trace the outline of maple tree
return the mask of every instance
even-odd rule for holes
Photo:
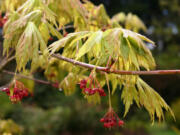
[[[111,97],[115,92],[118,86],[122,89],[121,98],[125,106],[124,116],[126,116],[131,105],[135,102],[138,107],[143,107],[148,111],[152,121],[157,117],[160,121],[164,118],[163,109],[170,112],[174,118],[174,115],[171,109],[157,92],[141,79],[140,75],[163,74],[175,74],[180,73],[180,70],[168,70],[164,71],[154,70],[156,66],[155,61],[149,49],[145,44],[148,43],[154,46],[154,42],[137,32],[140,30],[146,31],[146,27],[136,15],[120,13],[110,18],[107,14],[103,5],[97,6],[87,0],[23,0],[0,0],[1,12],[6,13],[3,19],[2,15],[0,26],[3,26],[3,53],[5,57],[0,66],[0,70],[5,73],[15,75],[11,83],[2,90],[8,94],[11,100],[15,103],[19,101],[24,97],[28,96],[28,92],[26,86],[20,82],[21,77],[37,82],[50,85],[64,91],[65,95],[73,94],[78,83],[84,96],[90,103],[99,103],[104,96],[108,95],[109,99],[109,108],[107,113],[101,120],[106,128],[111,128],[116,125],[123,126],[123,122],[116,114],[111,105]],[[17,65],[15,73],[13,73],[3,69],[6,64],[13,59],[16,60]],[[39,80],[32,77],[38,69],[42,69],[48,81]],[[106,84],[107,90],[103,88]]]

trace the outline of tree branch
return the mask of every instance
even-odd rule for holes
[[[15,75],[21,78],[23,78],[35,81],[35,82],[48,85],[52,85],[54,84],[48,81],[41,80],[37,79],[27,76],[20,74],[16,73],[16,74],[13,72],[5,70],[2,70],[2,72],[10,75]]]
[[[10,83],[7,84],[2,86],[0,86],[0,91],[4,91],[2,90],[6,88],[9,87]]]
[[[82,62],[77,61],[73,59],[68,58],[58,54],[52,54],[51,56],[64,61],[71,63],[75,65],[77,65],[81,67],[87,68],[93,70],[91,69],[96,69],[96,71],[102,71],[107,73],[111,73],[123,75],[173,75],[180,74],[180,70],[160,70],[144,71],[124,71],[116,70],[112,70],[106,67],[94,66],[96,65],[89,64]]]
[[[15,56],[11,56],[13,54],[14,50],[12,50],[9,52],[9,55],[5,57],[5,58],[1,61],[1,63],[0,63],[0,70],[1,70],[11,61],[15,58]],[[11,56],[11,57],[10,57]]]

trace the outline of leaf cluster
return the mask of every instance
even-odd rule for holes
[[[136,16],[132,14],[126,15],[122,13],[116,15],[111,19],[107,14],[103,5],[96,6],[90,2],[86,0],[82,2],[79,0],[49,0],[45,1],[39,0],[27,0],[18,8],[19,2],[16,5],[15,1],[12,9],[8,16],[8,21],[4,27],[4,54],[9,52],[10,49],[14,49],[17,63],[17,71],[25,70],[28,63],[32,63],[30,65],[31,72],[35,71],[39,67],[45,70],[45,75],[49,80],[56,81],[61,81],[59,87],[63,89],[66,95],[70,95],[75,91],[76,85],[81,78],[86,78],[90,72],[67,62],[59,61],[49,56],[58,53],[63,56],[86,63],[98,66],[107,67],[111,70],[136,71],[142,70],[149,70],[154,69],[156,65],[153,57],[149,49],[147,48],[146,43],[155,44],[150,40],[141,34],[135,33],[141,29],[145,31],[146,28],[140,19]],[[155,120],[155,114],[160,120],[164,118],[163,112],[163,108],[168,111],[173,115],[172,111],[162,98],[147,84],[137,75],[123,75],[111,74],[107,76],[112,85],[112,95],[119,85],[123,88],[121,97],[125,106],[125,111],[124,115],[126,115],[131,105],[135,102],[140,107],[145,107],[151,116],[151,120]],[[103,86],[105,85],[105,78],[102,72],[96,73],[96,77]],[[62,36],[65,31],[68,24],[72,24],[74,29],[75,30],[64,37]],[[90,97],[86,97],[89,101],[95,103],[100,102],[100,98],[96,95]],[[52,36],[56,36],[59,39],[48,46],[48,39]],[[122,28],[124,24],[126,29]]]

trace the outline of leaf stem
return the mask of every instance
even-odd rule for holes
[[[106,72],[105,75],[108,89],[108,93],[109,103],[109,109],[113,108],[112,107],[111,102],[111,93],[110,89],[108,76]]]

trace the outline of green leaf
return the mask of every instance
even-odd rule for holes
[[[69,95],[68,96],[73,94],[75,92],[76,84],[78,83],[77,80],[78,82],[77,75],[76,74],[70,73],[69,73],[60,84],[59,87],[62,88],[63,92],[64,90],[65,95]]]
[[[80,49],[76,57],[76,59],[78,59],[87,53],[91,50],[93,46],[99,43],[100,43],[102,36],[103,32],[102,34],[102,31],[96,31],[98,32],[94,32],[88,39]]]
[[[138,93],[135,87],[136,86],[124,86],[124,89],[123,89],[121,97],[125,106],[124,118],[128,112],[130,107],[133,103],[133,99],[135,101],[138,106],[139,106],[139,100]]]
[[[109,79],[110,79],[112,86],[112,96],[114,94],[116,89],[118,85],[118,80],[116,76],[117,75],[110,75]]]
[[[46,23],[50,32],[53,36],[55,36],[59,39],[61,39],[63,37],[60,33],[60,32],[57,31],[51,24],[47,23]]]
[[[51,54],[56,53],[54,52],[58,51],[65,46],[67,42],[73,38],[79,38],[81,36],[85,35],[90,32],[85,31],[83,32],[77,32],[68,34],[67,36],[55,42],[50,45],[49,44],[48,51],[52,52],[51,53]],[[67,44],[68,45],[71,43]],[[81,39],[83,37],[80,38]]]
[[[120,49],[121,53],[120,53],[126,61],[127,60],[128,60],[129,57],[130,49],[128,45],[127,40],[123,37],[121,37],[121,42]]]
[[[34,11],[33,11],[26,15],[22,17],[19,17],[18,20],[13,21],[11,24],[9,24],[8,28],[5,32],[5,37],[11,36],[15,31],[26,26],[28,23],[29,22],[34,21],[34,23],[37,19],[41,18],[42,12],[40,10],[36,10]]]
[[[131,61],[135,66],[139,71],[139,66],[136,53],[134,51],[131,47],[130,50],[129,57],[131,60]],[[131,46],[131,45],[126,37],[126,40],[129,46]]]
[[[139,78],[137,82],[137,85],[140,97],[140,104],[145,107],[148,111],[151,117],[151,120],[154,121],[155,116],[155,114],[158,118],[160,122],[161,120],[165,118],[164,117],[163,110],[161,109],[165,109],[165,110],[170,112],[174,119],[175,119],[175,118],[174,114],[171,109],[158,93],[141,79]]]
[[[25,67],[28,61],[31,60],[32,60],[32,63],[38,63],[34,61],[38,61],[39,57],[39,50],[44,53],[44,52],[46,49],[46,45],[39,31],[33,22],[29,22],[25,30],[21,36],[18,43],[16,47],[16,56],[17,68],[20,72],[21,69],[25,69]],[[33,64],[32,67],[33,69]]]
[[[88,103],[95,104],[100,104],[101,100],[101,98],[98,93],[94,93],[96,94],[90,96],[86,95],[84,96],[88,101]]]
[[[47,43],[49,38],[50,38],[50,36],[48,28],[46,24],[47,23],[42,22],[39,27],[39,30],[45,42]]]
[[[126,17],[125,13],[121,12],[119,13],[114,15],[111,20],[113,23],[118,22],[123,23],[121,22],[125,22]]]

